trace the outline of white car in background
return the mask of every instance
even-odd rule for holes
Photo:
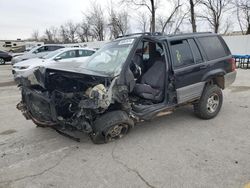
[[[34,68],[42,66],[44,67],[57,68],[63,68],[63,69],[79,67],[88,57],[95,53],[95,50],[86,48],[64,48],[51,52],[45,56],[44,56],[40,58],[35,58],[27,60],[17,63],[13,65],[12,72],[15,78],[16,77],[22,75],[26,72],[32,71]]]
[[[44,45],[32,48],[31,50],[21,55],[15,56],[17,57],[12,58],[12,62],[11,60],[12,65],[13,65],[19,62],[33,58],[37,58],[42,57],[50,53],[50,52],[66,47],[62,45],[52,44],[46,44],[48,45]]]

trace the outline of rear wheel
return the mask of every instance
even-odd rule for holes
[[[4,65],[5,64],[5,60],[2,58],[0,58],[0,65]]]
[[[129,118],[126,112],[122,111],[111,111],[113,112],[108,112],[97,119],[94,123],[93,128],[93,132],[90,136],[94,144],[101,144],[110,142],[119,139],[123,137],[129,132],[130,128],[134,125],[133,121]]]
[[[199,101],[197,101],[199,102],[194,104],[194,111],[197,117],[204,119],[210,119],[215,117],[219,112],[221,108],[223,101],[223,95],[221,89],[216,85],[210,85],[206,87]]]

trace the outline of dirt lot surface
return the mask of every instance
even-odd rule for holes
[[[56,187],[60,188],[77,187],[152,187],[157,188],[161,187],[180,188],[184,187],[197,188],[203,187],[210,188],[242,188],[250,182],[250,70],[239,70],[237,80],[234,85],[224,91],[224,103],[220,113],[214,120],[201,120],[195,117],[191,106],[181,108],[171,115],[158,118],[149,122],[142,123],[135,127],[127,136],[120,140],[109,144],[101,145],[94,145],[86,135],[82,135],[80,144],[63,136],[48,128],[37,128],[31,121],[27,121],[15,107],[20,99],[20,94],[16,86],[12,85],[11,65],[0,66],[0,184],[1,188],[13,187],[17,188]]]

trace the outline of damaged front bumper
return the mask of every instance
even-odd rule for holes
[[[25,105],[22,101],[18,103],[16,107],[17,107],[17,109],[21,111],[23,115],[26,119],[26,120],[30,120],[30,119],[36,124],[43,127],[52,127],[57,125],[57,123],[55,122],[41,121],[32,116],[32,115],[28,110],[26,104]]]
[[[58,112],[56,107],[55,100],[56,96],[54,94],[50,95],[49,94],[45,92],[43,93],[39,91],[28,89],[30,88],[22,88],[22,100],[21,102],[17,104],[17,109],[19,109],[27,120],[31,120],[36,124],[39,126],[46,127],[54,127],[56,126],[61,128],[59,129],[67,129],[70,127],[71,130],[75,129],[84,132],[88,133],[92,132],[92,128],[91,128],[89,120],[85,119],[84,115],[86,115],[86,112],[81,112],[80,108],[79,111],[75,112],[71,117],[67,118],[62,117]]]
[[[58,122],[56,116],[55,108],[51,99],[47,98],[35,91],[28,88],[22,88],[22,101],[17,104],[17,109],[21,111],[25,118],[28,120],[30,119],[35,123],[42,126],[53,126],[58,124]]]

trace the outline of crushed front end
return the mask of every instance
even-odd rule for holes
[[[21,90],[22,98],[21,102],[17,105],[17,109],[21,110],[26,119],[30,119],[39,126],[47,126],[60,128],[60,130],[75,130],[87,133],[93,133],[92,125],[96,118],[113,106],[116,106],[117,101],[125,104],[122,98],[125,96],[126,101],[126,95],[116,97],[114,101],[117,92],[118,94],[127,93],[125,88],[117,89],[115,77],[90,73],[86,74],[52,69],[48,69],[40,67],[29,74],[18,78],[16,80]]]

